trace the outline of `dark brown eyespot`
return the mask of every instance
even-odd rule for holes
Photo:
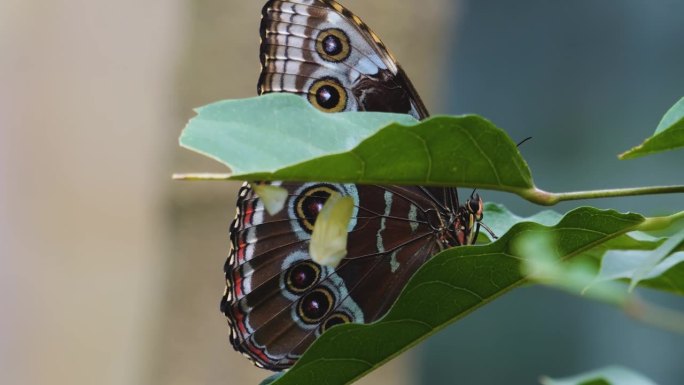
[[[299,294],[305,292],[316,284],[320,278],[321,272],[320,266],[311,261],[303,261],[291,267],[287,270],[285,280],[287,290],[295,294]]]
[[[320,332],[322,333],[334,326],[342,324],[351,323],[351,317],[347,314],[343,312],[336,312],[327,317],[327,319],[320,325]]]
[[[324,60],[332,62],[340,62],[347,59],[351,52],[350,40],[346,34],[341,30],[336,28],[332,28],[321,31],[318,35],[316,41],[316,49],[319,54]]]
[[[332,308],[334,304],[334,297],[328,288],[319,288],[312,291],[301,298],[298,303],[297,308],[297,312],[304,323],[311,324],[315,324],[321,321]]]
[[[325,112],[340,112],[345,110],[348,99],[347,93],[343,86],[335,78],[324,78],[314,82],[309,90],[308,98],[310,103],[319,109]]]
[[[327,200],[333,192],[338,192],[331,185],[319,184],[320,185],[315,185],[302,192],[295,202],[295,212],[298,220],[302,228],[309,233],[313,232],[315,222],[318,215]]]

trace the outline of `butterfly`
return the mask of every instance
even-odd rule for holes
[[[476,194],[460,206],[456,189],[413,186],[384,186],[326,183],[294,183],[272,182],[288,191],[285,209],[274,215],[269,214],[249,183],[239,190],[236,217],[230,228],[231,251],[224,268],[227,287],[221,302],[221,310],[228,319],[231,345],[261,367],[272,370],[282,370],[292,366],[314,340],[333,326],[348,323],[370,323],[384,315],[414,272],[431,257],[445,248],[475,243],[480,229],[483,207],[482,199]],[[375,33],[355,15],[334,0],[269,0],[262,10],[260,60],[263,68],[258,82],[258,93],[286,92],[300,95],[317,108],[325,112],[360,111],[378,111],[410,114],[419,119],[427,118],[428,112],[407,76]],[[336,193],[353,198],[354,207],[348,235],[347,255],[336,268],[318,265],[309,256],[309,242],[317,216],[328,198]]]

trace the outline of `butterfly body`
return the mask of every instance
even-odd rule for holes
[[[288,192],[284,210],[270,215],[249,184],[245,184],[239,194],[236,217],[231,226],[231,252],[224,268],[227,286],[220,306],[230,325],[232,346],[263,368],[281,370],[293,365],[310,344],[331,326],[347,323],[369,323],[384,315],[414,272],[427,260],[442,249],[475,242],[482,214],[482,201],[477,196],[460,206],[456,189],[413,186],[379,186],[327,183],[274,183]],[[406,75],[376,35],[356,16],[333,0],[271,0],[263,7],[261,28],[261,55],[262,71],[258,85],[258,93],[285,92],[299,94],[320,110],[328,112],[353,111],[384,111],[410,114],[419,119],[427,118],[427,111]],[[317,265],[309,256],[309,242],[317,216],[328,198],[335,193],[351,197],[355,203],[348,229],[347,255],[336,268]]]

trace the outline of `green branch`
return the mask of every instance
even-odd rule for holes
[[[173,180],[182,181],[232,181],[232,174],[226,173],[175,173],[171,176]]]
[[[656,186],[652,187],[645,187],[596,190],[561,193],[552,193],[541,190],[537,188],[521,190],[517,195],[531,202],[541,205],[548,206],[552,206],[564,201],[605,198],[663,194],[684,193],[684,186]]]
[[[535,187],[530,189],[501,189],[501,191],[511,192],[535,204],[546,206],[552,206],[564,201],[618,197],[649,195],[663,194],[684,193],[684,186],[655,186],[653,187],[646,187],[615,189],[594,190],[562,193],[553,193],[544,191]],[[189,173],[185,174],[173,174],[173,179],[183,181],[225,181],[234,180],[232,174],[222,173]],[[494,190],[498,190],[495,188],[488,188]]]

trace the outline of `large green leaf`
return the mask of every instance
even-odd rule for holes
[[[499,240],[488,245],[457,247],[444,251],[427,262],[411,279],[388,314],[377,322],[369,325],[345,325],[333,328],[317,340],[292,369],[275,381],[276,385],[293,384],[344,384],[352,381],[460,318],[524,282],[520,269],[521,262],[527,257],[518,253],[527,248],[525,243],[533,242],[537,234],[554,237],[554,258],[566,260],[604,242],[636,229],[644,220],[642,216],[587,208],[581,208],[568,213],[556,224],[550,227],[530,222],[517,223]]]
[[[640,145],[620,155],[620,159],[630,159],[670,150],[684,147],[684,98],[682,98],[668,111],[659,124],[653,136],[647,139]]]
[[[456,185],[519,192],[533,187],[530,171],[518,151],[515,143],[501,130],[488,121],[478,116],[434,117],[418,124],[411,116],[381,113],[353,112],[334,114],[320,112],[299,96],[287,94],[271,94],[256,98],[218,102],[198,109],[198,115],[189,122],[180,139],[181,145],[220,161],[232,169],[231,180],[276,180],[323,181],[333,179],[338,182],[384,184]]]
[[[561,379],[555,379],[544,377],[541,382],[544,385],[656,385],[653,381],[634,371],[622,367],[612,366],[575,376]]]

